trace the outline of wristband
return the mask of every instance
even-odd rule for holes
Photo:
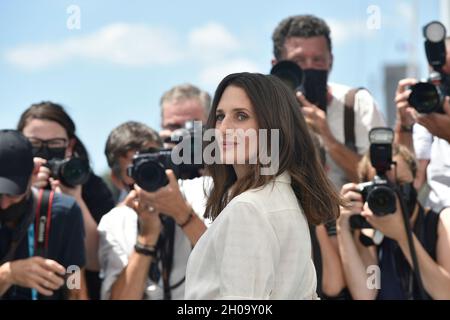
[[[191,211],[190,210],[189,215],[184,223],[180,224],[179,225],[181,229],[182,227],[182,229],[188,225],[192,219],[194,215],[193,210],[192,208]]]
[[[134,248],[137,253],[140,254],[151,257],[156,258],[157,253],[156,248],[155,246],[148,246],[141,244],[138,242],[137,241],[134,247]]]

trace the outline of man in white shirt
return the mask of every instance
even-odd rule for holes
[[[429,207],[439,213],[443,208],[450,207],[450,104],[449,97],[446,97],[443,107],[444,114],[433,113],[427,114],[418,114],[414,108],[408,103],[408,99],[411,93],[410,87],[418,82],[416,79],[408,78],[399,81],[395,100],[397,108],[396,142],[406,145],[411,150],[415,153],[418,160],[418,165],[415,186],[418,191],[426,181],[430,188],[430,193],[423,206]],[[450,75],[450,36],[446,40],[447,53],[446,58],[446,62],[442,69],[443,72]]]
[[[172,171],[166,171],[169,184],[153,192],[147,192],[140,188],[131,177],[127,175],[127,167],[131,165],[136,152],[161,147],[162,142],[156,132],[143,124],[135,122],[127,122],[113,130],[108,138],[105,150],[109,165],[112,169],[112,179],[116,186],[129,192],[123,202],[103,217],[99,225],[99,256],[103,281],[101,295],[102,299],[182,299],[184,295],[184,280],[187,261],[192,248],[206,229],[202,216],[204,211],[205,199],[203,191],[203,178],[183,181],[179,185]]]
[[[314,16],[306,15],[289,17],[280,22],[273,34],[274,54],[273,65],[282,60],[289,60],[294,62],[302,68],[304,72],[315,76],[308,79],[307,75],[305,81],[319,81],[309,85],[313,87],[322,82],[327,86],[326,98],[327,106],[318,106],[311,103],[302,95],[297,96],[302,105],[302,111],[306,120],[322,139],[327,153],[327,163],[330,168],[329,176],[339,191],[343,184],[349,181],[357,181],[357,164],[361,157],[369,148],[368,133],[374,127],[385,126],[384,119],[379,111],[373,98],[367,90],[359,90],[351,92],[351,88],[343,85],[327,83],[327,79],[333,63],[332,47],[329,28],[323,20]],[[346,107],[353,109],[354,123],[345,124],[344,117]],[[348,140],[345,134],[346,129],[350,132]]]

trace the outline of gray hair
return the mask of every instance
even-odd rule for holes
[[[161,117],[163,117],[163,104],[169,102],[173,102],[186,100],[193,99],[198,99],[202,106],[203,106],[206,117],[209,113],[211,108],[211,97],[208,93],[189,83],[184,84],[178,85],[172,88],[164,93],[160,100],[161,113]]]

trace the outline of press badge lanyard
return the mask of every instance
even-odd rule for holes
[[[28,248],[29,256],[32,257],[34,256],[34,246],[35,236],[34,223],[31,223],[28,229]],[[31,296],[32,300],[38,300],[38,294],[36,289],[31,289]]]

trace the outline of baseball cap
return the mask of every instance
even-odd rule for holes
[[[28,183],[34,168],[32,149],[31,143],[18,130],[0,130],[0,194],[17,195],[23,194],[27,191]]]

